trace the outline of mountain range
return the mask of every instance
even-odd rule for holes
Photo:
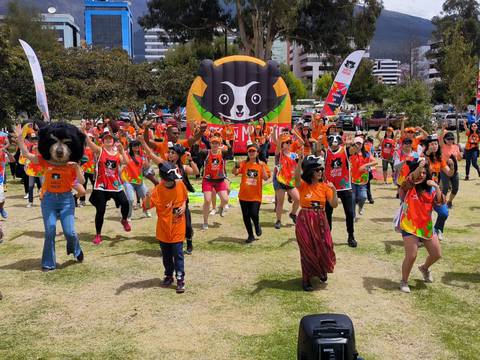
[[[412,47],[427,44],[435,27],[429,20],[392,11],[383,10],[380,16],[377,20],[375,33],[370,45],[370,54],[372,58],[389,58],[406,62],[410,62],[410,51]],[[84,15],[83,17],[84,4],[83,0],[23,0],[23,2],[36,7],[42,12],[47,12],[48,8],[53,6],[57,9],[57,13],[69,13],[74,17],[76,22],[81,29],[82,37],[84,37]],[[144,54],[144,44],[143,31],[136,20],[134,23],[134,53],[141,59]],[[130,0],[133,16],[135,20],[147,12],[147,0]],[[7,10],[7,5],[10,0],[0,0],[0,14],[5,14]]]

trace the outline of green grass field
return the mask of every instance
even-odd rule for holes
[[[333,235],[338,265],[326,284],[315,283],[316,291],[309,293],[302,292],[299,255],[293,227],[285,215],[283,229],[273,229],[274,219],[271,184],[267,184],[261,219],[264,231],[260,240],[249,245],[245,244],[246,234],[237,202],[224,218],[211,217],[209,230],[201,231],[201,201],[195,200],[192,205],[195,234],[193,255],[186,257],[186,293],[178,296],[173,289],[160,288],[163,271],[158,244],[154,236],[156,218],[146,219],[140,210],[135,211],[132,233],[124,233],[119,222],[119,213],[112,203],[108,206],[104,231],[104,241],[99,247],[91,244],[94,233],[94,208],[89,206],[77,210],[77,229],[85,255],[84,263],[78,264],[65,254],[65,243],[59,223],[57,230],[57,271],[46,273],[40,272],[40,260],[43,242],[43,227],[38,198],[34,199],[34,208],[26,209],[22,186],[16,181],[9,181],[6,206],[10,217],[2,223],[6,235],[0,252],[0,359],[295,359],[299,319],[306,314],[328,312],[346,313],[354,320],[358,350],[365,359],[480,359],[480,354],[480,222],[480,180],[473,176],[474,180],[461,182],[459,194],[446,225],[443,258],[433,268],[434,284],[424,284],[415,266],[411,278],[412,294],[402,294],[397,289],[403,252],[401,237],[392,229],[392,219],[398,205],[392,185],[373,185],[374,205],[366,205],[365,215],[356,224],[356,236],[360,246],[354,250],[347,246],[343,212],[341,205],[334,213]],[[425,250],[421,248],[417,264],[425,258]]]

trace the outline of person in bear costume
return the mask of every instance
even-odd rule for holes
[[[25,157],[34,163],[41,165],[44,171],[45,179],[42,189],[43,195],[41,203],[41,207],[45,230],[45,236],[42,259],[42,271],[47,271],[56,269],[55,245],[56,225],[57,219],[60,219],[63,231],[67,241],[67,255],[73,254],[77,261],[82,262],[84,257],[74,225],[74,216],[75,206],[72,188],[83,188],[84,179],[83,172],[79,163],[84,154],[85,135],[74,126],[63,122],[44,124],[39,130],[38,155],[31,154],[26,147],[23,139],[21,126],[17,125],[16,130],[19,147]]]

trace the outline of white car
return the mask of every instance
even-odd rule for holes
[[[467,116],[464,114],[446,113],[439,118],[439,125],[442,126],[445,122],[447,125],[447,129],[450,130],[455,130],[457,127],[456,122],[458,117],[459,126],[460,130],[464,130],[463,123],[463,122],[467,120]]]

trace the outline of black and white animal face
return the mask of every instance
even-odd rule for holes
[[[62,122],[56,122],[44,126],[40,128],[39,133],[38,149],[43,158],[48,161],[53,161],[59,163],[67,163],[68,161],[79,162],[82,158],[84,153],[85,135],[76,127],[70,124]]]
[[[247,177],[252,178],[257,178],[258,176],[258,171],[253,169],[251,169],[247,171]]]
[[[107,168],[108,169],[116,169],[117,165],[116,161],[110,160],[106,160],[105,165]]]
[[[270,111],[274,111],[287,95],[278,96],[273,86],[278,81],[280,74],[277,63],[270,61],[264,66],[250,61],[231,60],[217,66],[210,60],[204,60],[201,64],[199,74],[206,86],[203,95],[194,95],[197,102],[201,107],[203,111],[208,112],[217,117],[221,116],[235,123],[247,122],[253,119],[266,116]]]
[[[218,102],[222,105],[228,105],[226,109],[230,109],[229,113],[218,112],[219,114],[228,119],[239,121],[247,120],[258,117],[262,112],[251,113],[251,110],[255,110],[258,104],[261,102],[262,98],[261,94],[259,94],[258,81],[253,81],[243,86],[237,86],[228,81],[224,81],[223,83],[225,92],[219,95]]]
[[[342,139],[340,135],[336,134],[328,136],[328,143],[330,147],[336,147],[342,144]]]
[[[337,159],[332,160],[331,164],[331,168],[334,169],[340,168],[342,167],[342,163],[341,159],[337,158]]]
[[[57,138],[54,134],[50,134],[50,137],[55,141],[50,147],[50,156],[53,161],[61,163],[65,163],[69,161],[71,153],[71,151],[68,145],[72,140],[68,138],[62,139]]]

